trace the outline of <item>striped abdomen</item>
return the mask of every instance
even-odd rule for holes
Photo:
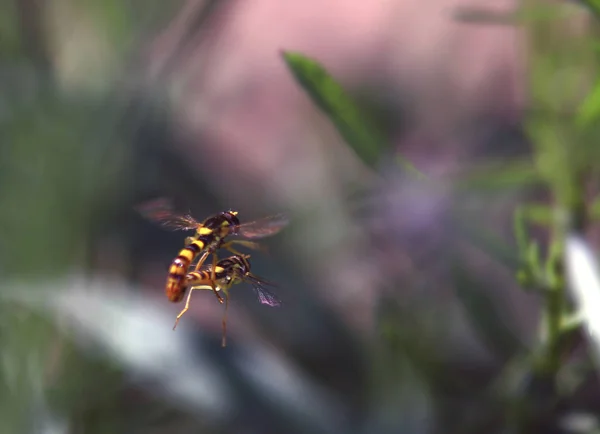
[[[211,285],[212,279],[212,271],[210,268],[206,270],[190,272],[186,276],[184,285],[188,287]],[[220,289],[219,286],[220,280],[228,277],[227,270],[220,265],[217,265],[215,269],[215,278],[214,283],[217,285],[215,289],[218,291]],[[220,264],[228,260],[226,258],[225,260],[221,260],[218,264]]]
[[[174,260],[169,268],[168,278],[166,284],[166,295],[171,302],[178,302],[183,299],[185,292],[185,278],[188,270],[191,264],[198,254],[204,249],[207,244],[204,240],[197,239],[193,241],[187,246],[179,252],[178,256]]]
[[[211,271],[197,271],[195,272],[191,272],[186,275],[186,279],[185,286],[193,286],[210,285],[211,281],[210,276],[211,278]]]

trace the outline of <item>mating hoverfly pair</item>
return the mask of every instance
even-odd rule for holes
[[[146,218],[170,230],[195,230],[195,234],[185,238],[185,246],[174,259],[169,268],[165,291],[170,302],[180,302],[187,295],[185,306],[177,317],[173,330],[177,327],[178,322],[188,309],[192,292],[197,289],[210,290],[214,293],[221,304],[225,303],[225,310],[222,323],[223,330],[222,347],[226,346],[226,319],[230,287],[236,284],[245,282],[251,285],[261,304],[273,307],[280,306],[281,302],[268,288],[274,285],[251,273],[250,256],[242,254],[233,247],[235,244],[256,250],[262,250],[261,245],[249,240],[262,238],[276,234],[289,222],[285,215],[278,214],[242,224],[237,217],[238,211],[229,210],[209,217],[200,223],[189,214],[183,215],[174,212],[168,201],[161,199],[138,207],[138,211]],[[220,249],[226,249],[234,254],[230,257],[219,260],[216,253]],[[212,255],[212,264],[202,267],[209,255]],[[225,240],[232,234],[244,239]],[[189,271],[196,258],[197,261],[193,271]],[[221,292],[226,296],[224,301]]]

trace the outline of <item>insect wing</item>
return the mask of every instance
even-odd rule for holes
[[[236,232],[239,235],[246,238],[254,239],[266,237],[276,234],[284,228],[289,222],[289,218],[284,214],[280,213],[249,222],[240,225]]]
[[[278,307],[282,305],[282,303],[280,299],[265,286],[275,287],[275,285],[266,281],[263,279],[256,276],[251,275],[247,275],[246,279],[251,285],[260,303],[272,307]]]
[[[197,228],[200,223],[197,221],[189,214],[183,215],[179,214],[174,211],[171,203],[166,199],[157,199],[157,200],[145,203],[135,208],[143,217],[168,229],[173,230],[192,230]]]
[[[263,288],[259,286],[253,286],[253,289],[256,294],[258,298],[260,303],[272,307],[281,307],[282,303],[277,296]]]
[[[159,220],[160,225],[168,229],[173,230],[195,230],[199,226],[199,222],[198,222],[190,215],[178,215],[174,214],[169,216],[164,216],[160,222]]]

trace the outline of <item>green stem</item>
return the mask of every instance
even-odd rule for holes
[[[555,230],[554,238],[550,248],[547,273],[549,284],[548,291],[546,291],[544,324],[547,335],[546,347],[544,353],[544,361],[542,373],[551,378],[553,378],[560,368],[562,348],[561,329],[564,309],[565,293],[565,288],[561,262],[562,264],[561,255],[563,247],[563,235],[561,230]]]

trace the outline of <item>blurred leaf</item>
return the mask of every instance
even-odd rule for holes
[[[510,188],[523,188],[529,186],[534,186],[541,185],[543,180],[540,177],[534,165],[528,161],[517,161],[508,163],[493,163],[470,170],[468,174],[460,177],[456,182],[456,187],[465,190],[493,190],[497,189],[504,190]]]
[[[577,313],[564,314],[561,321],[561,332],[569,332],[574,330],[580,327],[583,323],[583,315],[579,312],[575,312]]]
[[[467,319],[471,324],[475,333],[479,336],[485,345],[499,357],[507,359],[524,349],[524,345],[519,340],[516,334],[507,326],[507,309],[503,308],[497,300],[493,300],[482,290],[482,286],[460,267],[455,267],[454,273],[456,293],[464,308]]]
[[[576,121],[577,126],[581,128],[585,127],[598,120],[600,116],[600,80],[595,85],[593,89],[584,100],[578,110]]]
[[[548,287],[553,290],[560,291],[565,285],[563,262],[562,260],[564,247],[563,240],[555,236],[552,240],[548,250],[548,254],[545,266],[545,275],[548,281]]]
[[[517,274],[517,279],[520,285],[525,289],[529,289],[534,288],[539,289],[545,287],[544,282],[545,275],[542,269],[542,265],[540,257],[539,243],[535,240],[531,240],[528,234],[526,222],[531,222],[549,226],[552,219],[552,210],[546,205],[529,205],[519,206],[514,213],[514,232],[517,243],[519,256],[521,263],[521,268]]]
[[[533,204],[529,204],[521,208],[523,212],[524,217],[527,221],[531,223],[536,224],[547,227],[551,225],[553,221],[553,209],[547,205]]]
[[[595,220],[600,219],[600,197],[596,197],[598,198],[595,198],[590,208],[590,216],[592,220]]]
[[[374,167],[380,159],[382,154],[389,146],[384,134],[376,127],[374,122],[367,115],[346,92],[343,88],[318,62],[299,53],[283,51],[282,55],[288,67],[298,82],[308,93],[313,101],[329,118],[334,124],[340,134],[362,160],[369,166]],[[416,175],[420,173],[411,164],[399,156],[401,164]]]
[[[596,18],[600,18],[600,0],[580,0],[575,2],[582,4],[586,6],[593,12],[596,17]]]
[[[372,126],[366,119],[364,114],[336,80],[317,62],[298,53],[284,51],[283,56],[289,69],[300,84],[308,93],[315,104],[319,106],[332,121],[344,139],[348,142],[363,161],[372,166],[377,163],[382,152],[386,146],[383,134]]]
[[[558,14],[565,11],[559,11],[558,8],[552,8],[542,3],[543,4],[523,4],[515,10],[511,11],[502,12],[491,9],[478,7],[459,7],[454,10],[453,15],[454,20],[463,23],[474,24],[482,24],[517,25],[539,21],[545,21],[556,20],[564,17]]]

